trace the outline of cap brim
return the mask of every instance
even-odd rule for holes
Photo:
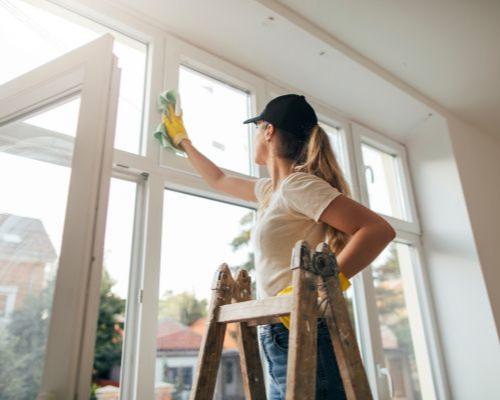
[[[258,121],[258,120],[262,119],[261,116],[257,116],[252,118],[251,118],[244,121],[243,124],[245,124]]]

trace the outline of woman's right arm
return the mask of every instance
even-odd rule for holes
[[[256,179],[247,179],[229,176],[224,173],[220,168],[196,149],[192,144],[190,139],[183,139],[180,144],[188,156],[190,162],[208,184],[215,189],[245,200],[253,202],[257,202],[254,190]]]

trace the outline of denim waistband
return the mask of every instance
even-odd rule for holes
[[[272,331],[277,329],[280,330],[287,330],[287,329],[283,323],[279,322],[278,323],[259,325],[258,330],[259,334],[264,335],[271,335]],[[327,329],[327,325],[326,320],[325,318],[318,318],[317,323],[317,329],[321,330],[322,329]]]

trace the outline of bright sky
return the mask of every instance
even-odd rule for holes
[[[232,251],[229,244],[241,232],[240,219],[250,211],[244,208],[192,196],[166,191],[163,212],[162,267],[160,279],[160,295],[169,289],[175,292],[192,291],[200,298],[209,297],[211,283],[215,269],[223,262],[235,267],[245,262],[251,249],[247,247],[236,253]],[[179,89],[183,96],[181,101],[186,126],[195,146],[219,166],[250,174],[247,126],[241,123],[247,117],[248,95],[238,90],[205,77],[185,68],[181,68]],[[67,19],[58,17],[19,1],[1,1],[0,6],[0,54],[11,54],[0,63],[0,83],[5,82],[27,71],[101,35],[95,25],[87,24],[86,28]],[[9,149],[2,142],[2,135],[16,130],[8,127],[0,129],[0,171],[10,171],[0,174],[2,193],[0,197],[0,212],[41,219],[57,254],[60,250],[69,179],[69,168],[6,153]],[[129,272],[135,193],[134,183],[112,179],[105,245],[105,264],[117,282],[114,292],[126,298]],[[115,52],[119,56],[122,69],[116,148],[137,152],[141,117],[143,82],[145,63],[145,47],[137,43],[133,49],[130,41],[124,42],[115,41]],[[74,137],[78,115],[79,98],[30,118],[22,122]],[[380,211],[388,204],[387,182],[382,170],[382,160],[378,152],[364,152],[365,163],[371,165],[377,178],[377,186],[369,189],[372,206]],[[38,153],[44,154],[43,148],[39,148],[46,138],[34,138],[30,142]],[[17,145],[18,150],[29,143],[25,140]],[[225,118],[220,118],[223,109]]]
[[[0,66],[0,84],[12,79],[32,69],[56,58],[69,51],[96,39],[109,30],[86,19],[67,13],[68,17],[62,17],[47,11],[44,7],[54,8],[55,6],[42,0],[36,2],[42,7],[34,7],[28,2],[20,0],[1,0],[0,5],[0,51],[9,57],[3,57]],[[146,46],[113,31],[115,37],[114,52],[119,58],[119,66],[121,70],[121,80],[115,145],[118,149],[134,152],[138,151],[144,85]]]

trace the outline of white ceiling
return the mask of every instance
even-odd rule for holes
[[[280,2],[326,31],[440,104],[462,119],[470,122],[484,131],[500,135],[500,0],[434,0],[404,1],[385,0],[369,1],[327,0],[280,0]]]
[[[500,38],[500,1],[494,0],[393,1],[287,0],[275,1],[269,0],[141,0],[112,0],[133,10],[136,14],[155,21],[177,36],[275,83],[284,83],[322,103],[330,105],[342,111],[346,117],[403,141],[416,125],[426,119],[432,108],[413,97],[382,75],[374,72],[364,63],[346,56],[350,49],[373,61],[385,70],[464,120],[489,133],[500,135],[500,46],[497,42]],[[316,35],[313,30],[303,28],[311,23],[323,30],[324,35]],[[344,43],[345,47],[331,44],[337,39]],[[290,18],[288,11],[295,13],[297,18]],[[280,10],[284,4],[288,12]],[[325,35],[333,39],[325,41]]]

